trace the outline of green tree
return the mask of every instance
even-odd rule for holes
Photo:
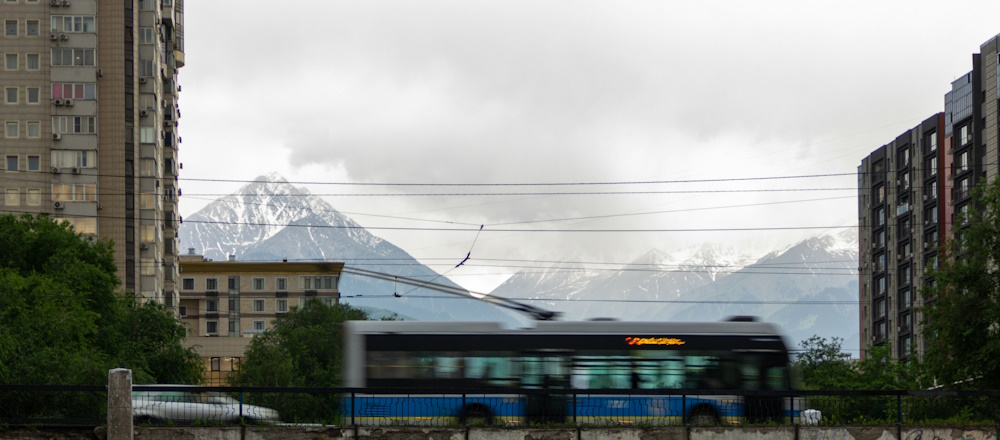
[[[312,297],[300,308],[294,308],[277,318],[272,328],[254,337],[246,352],[244,361],[239,371],[230,377],[230,383],[235,386],[280,387],[341,387],[341,369],[343,364],[342,323],[348,320],[368,320],[369,316],[362,310],[340,304],[329,306]],[[337,396],[321,394],[291,396],[286,394],[249,396],[252,402],[277,409],[285,421],[334,422],[338,416]]]
[[[792,366],[802,380],[802,386],[806,389],[854,389],[860,381],[860,374],[851,363],[849,355],[842,352],[842,338],[833,337],[829,340],[815,335],[801,343],[802,349]]]
[[[955,235],[938,256],[939,267],[928,266],[927,275],[934,280],[921,291],[926,305],[922,308],[924,338],[926,345],[924,360],[937,384],[949,388],[1000,389],[1000,265],[1000,179],[976,187],[969,213],[956,215],[954,227]]]
[[[60,224],[43,215],[35,217],[3,215],[0,221],[0,304],[0,384],[106,384],[108,370],[114,368],[131,368],[136,383],[157,382],[197,383],[202,378],[203,366],[195,352],[181,345],[186,329],[161,305],[141,302],[120,292],[111,241],[87,238],[77,234],[65,223]]]

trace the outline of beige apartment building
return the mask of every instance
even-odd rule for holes
[[[195,348],[206,364],[207,376],[206,384],[221,385],[231,371],[237,370],[252,337],[272,327],[272,321],[292,308],[302,306],[307,299],[314,297],[329,305],[338,304],[340,296],[338,285],[344,262],[239,262],[234,260],[218,262],[207,260],[190,249],[188,254],[180,255],[180,296],[178,311],[181,320],[189,328],[185,345]]]
[[[178,68],[184,66],[183,25],[183,0],[1,0],[0,14],[4,34],[0,38],[2,100],[0,150],[4,168],[0,173],[0,214],[45,213],[71,223],[79,233],[113,240],[117,266],[124,290],[173,307],[176,300],[178,203],[178,95],[181,89],[177,81]]]

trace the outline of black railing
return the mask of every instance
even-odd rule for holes
[[[521,389],[505,391],[472,389],[381,389],[175,386],[133,385],[133,414],[137,424],[318,424],[338,426],[377,425],[418,425],[451,426],[474,425],[519,426],[571,425],[578,426],[807,425],[842,425],[913,426],[927,423],[1000,426],[1000,391],[879,391],[663,390],[595,390]],[[0,425],[61,425],[94,426],[106,423],[107,390],[106,386],[0,385]]]

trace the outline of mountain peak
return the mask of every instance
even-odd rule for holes
[[[259,176],[254,179],[254,182],[283,183],[289,183],[286,178],[279,173],[274,171],[273,171],[265,175]]]

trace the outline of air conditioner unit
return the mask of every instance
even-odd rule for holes
[[[68,35],[64,34],[61,34],[60,36],[60,40],[64,41],[68,41]]]
[[[144,117],[148,116],[148,111],[146,110],[140,110],[139,115],[141,116],[139,117]]]
[[[63,202],[55,201],[57,202],[53,202],[53,208],[56,209],[62,209],[64,208],[64,204]]]
[[[65,105],[68,106],[72,106],[74,105],[74,101],[71,99],[66,99],[65,101]]]
[[[52,135],[52,139],[55,140],[61,140],[62,137],[61,134],[57,133],[53,133]]]
[[[55,41],[59,39],[59,35],[55,33],[50,33],[50,40]]]
[[[61,169],[58,167],[52,167],[52,174],[59,174],[61,173]]]
[[[50,3],[51,6],[58,7],[60,4],[61,3],[60,0],[51,0]]]
[[[60,106],[64,105],[64,101],[61,99],[55,99],[54,101],[54,105],[59,106]]]
[[[146,250],[148,249],[148,245],[146,243],[142,243],[141,245],[140,243],[140,250]]]
[[[75,174],[80,174],[81,170],[81,168],[77,167],[73,167],[72,169],[72,173]]]
[[[147,83],[147,79],[144,77],[140,77],[139,79],[139,83],[141,84],[145,84]]]
[[[67,7],[71,5],[71,4],[70,0],[61,0],[61,5],[65,7]]]

